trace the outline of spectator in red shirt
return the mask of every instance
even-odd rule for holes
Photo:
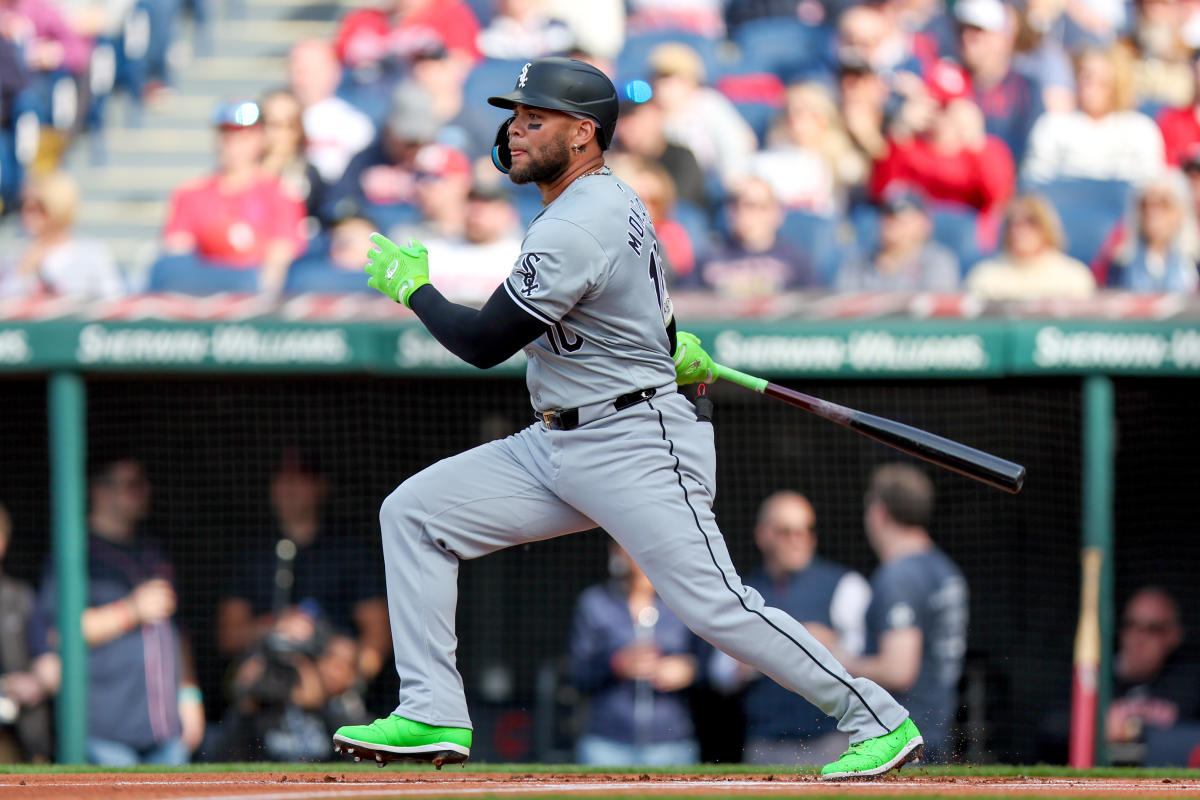
[[[1193,55],[1192,64],[1197,83],[1197,89],[1190,104],[1182,107],[1164,109],[1158,114],[1157,121],[1164,139],[1166,162],[1172,166],[1182,166],[1193,146],[1200,142],[1200,50],[1196,50]]]
[[[461,0],[394,0],[390,8],[362,9],[353,11],[344,18],[335,37],[334,45],[341,61],[350,68],[374,65],[392,58],[406,58],[438,41],[467,68],[481,57],[476,42],[480,25],[471,7]]]
[[[252,102],[219,105],[215,117],[218,130],[218,166],[212,175],[187,183],[173,193],[163,239],[164,249],[171,254],[193,254],[198,266],[221,272],[241,271],[246,275],[257,269],[257,289],[269,294],[277,293],[283,285],[290,264],[303,248],[302,222],[305,214],[303,200],[276,176],[267,173],[260,164],[265,148],[259,106]],[[216,288],[222,288],[219,277],[210,273]],[[152,288],[169,289],[181,287],[156,285],[152,276]],[[249,288],[247,278],[243,278],[242,288]]]
[[[928,96],[914,95],[905,103],[890,131],[884,153],[875,163],[869,185],[871,197],[878,201],[890,184],[901,182],[917,186],[932,200],[969,207],[980,211],[978,239],[981,248],[988,249],[995,244],[1003,209],[1013,194],[1015,185],[1015,165],[1009,149],[1000,138],[986,133],[983,115],[977,105],[964,94],[968,87],[952,78],[959,73],[943,73],[935,68],[930,75]]]

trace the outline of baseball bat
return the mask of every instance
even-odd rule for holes
[[[1023,466],[912,426],[826,401],[717,364],[715,370],[718,377],[798,407],[897,449],[1015,495],[1022,487],[1026,471]]]

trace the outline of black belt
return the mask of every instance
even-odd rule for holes
[[[568,431],[577,428],[582,425],[600,418],[606,414],[587,420],[583,423],[580,422],[580,407],[568,409],[556,409],[537,413],[548,429]],[[646,401],[655,396],[658,388],[652,387],[634,391],[617,397],[612,401],[613,411],[618,412],[636,404]]]

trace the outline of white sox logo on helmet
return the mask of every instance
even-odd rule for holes
[[[531,62],[527,62],[522,69],[518,77],[518,88],[525,88],[528,78],[528,73],[532,65]]]

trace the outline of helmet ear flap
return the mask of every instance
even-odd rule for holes
[[[509,173],[512,165],[508,139],[509,128],[515,120],[515,116],[511,116],[499,126],[491,153],[494,166],[505,175]]]

